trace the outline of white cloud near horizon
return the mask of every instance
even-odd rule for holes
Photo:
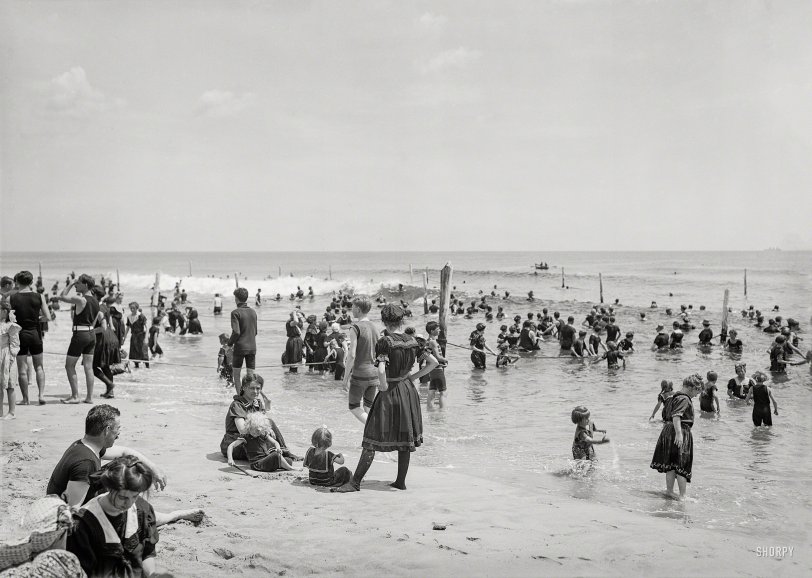
[[[73,118],[80,118],[126,106],[126,100],[119,98],[109,97],[89,83],[85,69],[80,66],[74,66],[69,70],[51,79],[48,85],[46,99],[46,109],[50,112],[55,114]]]
[[[449,68],[463,68],[477,61],[482,54],[478,51],[462,47],[457,48],[444,51],[432,58],[421,67],[423,74],[436,73]]]
[[[205,92],[200,97],[196,109],[196,114],[199,116],[220,118],[234,116],[252,105],[257,96],[252,92],[248,92],[241,94],[236,94],[230,91],[218,90],[210,90]]]
[[[418,25],[424,30],[434,32],[438,32],[442,30],[447,22],[446,16],[434,14],[430,12],[426,12],[420,16],[417,20]]]

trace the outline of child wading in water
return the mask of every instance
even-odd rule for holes
[[[220,378],[225,379],[228,386],[233,385],[233,368],[232,364],[233,352],[233,347],[227,345],[229,336],[225,333],[219,334],[220,348],[218,355],[218,362],[217,371]]]
[[[161,319],[159,317],[155,317],[149,331],[148,346],[153,359],[156,357],[162,357],[163,351],[159,343],[159,339]]]
[[[752,376],[755,380],[755,385],[749,389],[746,398],[746,402],[749,406],[752,397],[754,404],[752,416],[753,422],[755,426],[772,426],[772,422],[770,410],[770,400],[774,407],[774,414],[778,416],[778,410],[777,403],[773,395],[771,388],[765,384],[767,377],[763,372],[758,371]]]
[[[666,418],[665,406],[668,400],[673,394],[673,382],[668,380],[661,380],[661,392],[658,394],[657,403],[649,419],[653,419],[659,408],[663,405],[662,418],[664,422]]]
[[[606,430],[599,430],[590,419],[590,412],[585,406],[578,406],[572,410],[571,419],[573,423],[577,425],[572,446],[573,459],[580,460],[578,459],[595,460],[595,451],[593,445],[607,443],[610,441],[606,435]],[[600,439],[596,439],[592,436],[595,431],[604,434]]]
[[[234,467],[233,450],[242,444],[246,445],[245,451],[252,470],[265,472],[271,472],[279,470],[293,470],[291,463],[283,456],[280,445],[276,439],[269,418],[262,412],[252,412],[245,417],[246,433],[230,444],[227,450],[228,464]]]
[[[311,485],[320,486],[339,486],[347,483],[352,475],[348,468],[342,466],[334,472],[334,464],[344,464],[344,457],[342,453],[336,454],[327,450],[332,444],[332,435],[328,428],[324,426],[314,431],[311,438],[312,447],[307,450],[303,466],[309,469],[309,481]]]
[[[720,405],[717,393],[718,390],[717,385],[718,374],[713,371],[709,371],[706,376],[708,380],[699,396],[700,402],[700,407],[701,411],[706,412],[720,414]]]
[[[0,305],[0,417],[6,420],[15,419],[16,400],[15,395],[15,389],[18,383],[17,354],[20,348],[19,334],[21,330],[21,326],[14,322],[11,317],[11,310],[8,302],[2,301]],[[9,412],[4,416],[2,415],[3,391],[7,393]]]

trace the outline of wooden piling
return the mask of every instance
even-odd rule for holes
[[[746,299],[747,297],[747,292],[748,294],[747,287],[747,270],[745,267],[744,272],[744,295]]]
[[[239,282],[239,278],[237,273],[235,273],[235,282],[236,288],[238,288],[240,287]]]
[[[428,283],[427,272],[424,272],[423,275],[424,299],[423,297],[424,314],[429,314],[428,297]]]
[[[561,287],[564,288],[565,288],[565,276],[564,269],[562,266],[562,278]]]
[[[329,279],[332,280],[332,270],[331,265],[328,265]]]
[[[120,277],[119,270],[117,267],[116,272],[116,277],[117,281],[116,286],[118,292],[121,292]]]
[[[414,284],[413,283],[413,268],[412,264],[409,264],[410,279],[410,283]]]
[[[720,334],[720,344],[723,344],[727,338],[728,328],[728,312],[729,290],[725,289],[724,293],[722,315],[721,327]]]
[[[447,263],[442,269],[440,275],[440,302],[439,317],[440,333],[438,339],[438,343],[444,357],[446,353],[447,335],[447,325],[450,303],[450,296],[452,284],[452,277],[453,269],[451,263]]]
[[[42,267],[41,262],[38,262],[38,273],[41,280],[42,278]]]
[[[600,304],[604,303],[603,290],[602,278],[602,274],[600,272],[599,275],[599,279],[600,299]]]
[[[155,282],[153,290],[152,302],[152,306],[156,307],[159,305],[160,285],[160,272],[156,272],[155,278]]]

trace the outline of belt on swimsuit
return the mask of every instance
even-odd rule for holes
[[[409,373],[407,371],[407,373],[400,377],[392,378],[387,378],[387,382],[392,383],[399,383],[409,377]]]
[[[92,331],[93,329],[92,327],[88,326],[73,326],[73,331],[75,332]]]

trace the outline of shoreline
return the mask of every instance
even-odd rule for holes
[[[733,533],[690,526],[690,512],[681,520],[552,495],[550,490],[536,492],[444,469],[412,466],[404,493],[386,485],[395,477],[396,464],[387,460],[374,463],[359,493],[339,495],[309,486],[306,471],[266,474],[252,479],[228,466],[218,451],[222,425],[157,412],[148,405],[127,399],[115,399],[110,403],[122,410],[121,444],[141,450],[166,471],[169,481],[167,488],[150,496],[151,503],[160,511],[202,507],[208,518],[198,526],[185,522],[162,527],[158,551],[158,568],[175,576],[201,576],[217,571],[256,575],[418,575],[531,576],[542,575],[671,575],[680,565],[691,573],[706,575],[803,575],[809,568],[810,556],[803,537],[795,544],[772,544],[768,537],[751,545]],[[31,500],[43,495],[51,470],[66,447],[81,436],[88,405],[63,406],[52,396],[46,396],[49,405],[21,407],[16,420],[1,422],[3,446],[0,458],[3,480],[0,530],[8,530]],[[758,556],[757,547],[794,546],[792,558]],[[352,470],[359,456],[357,451],[347,454],[347,464]],[[306,447],[291,439],[292,450],[301,454]],[[444,531],[432,530],[434,522],[447,526]],[[181,440],[181,445],[167,445],[167,440]]]

